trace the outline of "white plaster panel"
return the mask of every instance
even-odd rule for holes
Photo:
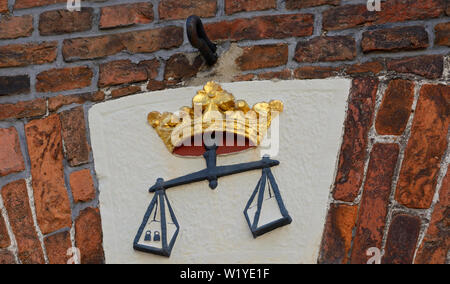
[[[182,106],[191,104],[191,99],[202,86],[145,93],[95,105],[89,111],[90,134],[99,186],[105,255],[107,263],[316,263],[327,210],[327,203],[335,172],[336,163],[341,142],[348,95],[351,83],[348,79],[328,79],[324,80],[307,80],[243,82],[222,84],[224,89],[234,94],[237,99],[246,99],[250,105],[258,102],[279,99],[284,102],[285,110],[280,116],[280,148],[278,156],[274,157],[282,163],[272,169],[285,204],[293,220],[291,224],[254,239],[246,222],[243,211],[261,175],[261,171],[243,173],[219,179],[217,190],[210,190],[206,181],[178,187],[166,191],[180,226],[180,232],[170,258],[134,251],[132,243],[152,197],[148,190],[160,176],[167,180],[203,169],[206,165],[203,157],[193,158],[177,157],[169,153],[154,130],[147,123],[147,114],[153,110],[175,112]],[[261,159],[258,148],[236,154],[218,157],[218,165],[255,161]]]

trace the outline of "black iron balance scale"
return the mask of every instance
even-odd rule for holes
[[[277,166],[281,163],[266,156],[259,161],[243,163],[231,165],[217,166],[217,147],[213,139],[209,142],[204,142],[206,150],[203,156],[206,161],[206,168],[202,170],[167,181],[159,177],[156,183],[148,191],[155,194],[147,210],[142,223],[134,240],[133,244],[133,248],[138,251],[169,257],[174,246],[180,227],[166,194],[167,189],[179,186],[207,180],[210,188],[214,190],[218,185],[218,178],[255,170],[262,170],[262,175],[255,188],[244,210],[244,214],[254,238],[255,238],[280,227],[290,224],[292,220],[284,204],[277,184],[271,171],[271,167]],[[268,200],[267,196],[272,200],[276,201],[280,214],[278,218],[260,225],[260,217],[264,202]],[[147,229],[152,225],[156,225],[158,230],[153,230]],[[248,211],[253,208],[253,217]]]

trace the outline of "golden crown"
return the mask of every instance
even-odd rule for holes
[[[187,140],[191,141],[195,136],[207,133],[228,133],[243,137],[245,137],[251,146],[258,146],[264,137],[273,120],[279,113],[283,111],[283,103],[278,100],[273,100],[269,102],[262,102],[255,104],[251,109],[245,100],[235,100],[234,96],[230,93],[224,91],[220,85],[214,82],[209,82],[192,98],[192,107],[182,107],[177,113],[172,113],[166,112],[162,113],[155,111],[148,114],[148,122],[156,131],[170,152],[173,153],[176,148],[181,146]]]

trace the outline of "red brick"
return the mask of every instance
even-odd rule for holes
[[[34,7],[50,5],[60,3],[65,3],[68,1],[66,0],[16,0],[15,2],[14,9],[19,9],[30,8]]]
[[[391,0],[389,1],[381,2],[381,11],[368,11],[366,4],[358,5],[347,5],[331,8],[323,12],[323,28],[326,30],[337,30],[351,28],[361,26],[367,26],[376,25],[394,22],[399,22],[415,20],[422,20],[432,18],[436,18],[442,15],[444,10],[444,0]]]
[[[138,24],[146,24],[151,23],[154,19],[153,5],[150,3],[135,3],[133,4],[129,4],[119,5],[104,7],[101,10],[101,16],[99,25],[101,29],[106,29],[111,28],[132,26]]]
[[[225,12],[229,15],[240,12],[257,11],[261,10],[276,9],[277,7],[277,1],[275,0],[226,0],[225,3]]]
[[[65,111],[60,114],[61,123],[62,127],[62,135],[64,142],[65,156],[71,166],[78,166],[89,162],[89,158],[90,148],[87,142],[86,130],[86,126],[83,107],[80,106],[73,109]]]
[[[233,41],[248,40],[258,40],[262,39],[275,38],[279,39],[283,38],[308,36],[312,35],[314,27],[314,16],[310,14],[291,14],[289,15],[260,16],[247,19],[239,19],[205,24],[206,31],[211,40],[215,41],[219,40],[222,41],[229,40]]]
[[[298,79],[320,79],[324,78],[337,76],[341,68],[337,67],[333,67],[313,66],[306,66],[295,69],[294,73],[294,77]]]
[[[422,76],[423,77],[431,79],[436,79],[441,77],[443,73],[443,57],[439,55],[430,55],[428,56],[423,56],[411,57],[399,59],[395,59],[388,61],[387,66],[388,71],[394,71],[400,73],[410,73]]]
[[[33,15],[24,15],[26,16],[8,17],[3,17],[0,21],[0,39],[14,39],[22,37],[27,37],[32,35],[33,29]]]
[[[9,251],[5,251],[0,251],[0,264],[16,264],[15,258],[13,254]]]
[[[15,44],[8,45],[0,47],[0,68],[7,67],[17,67],[31,65],[35,64],[37,65],[54,62],[57,56],[57,42],[46,42],[42,43],[37,43]]]
[[[0,176],[5,176],[12,173],[19,172],[25,170],[24,160],[23,158],[17,131],[14,127],[10,127],[12,128],[4,129],[0,128]]]
[[[346,67],[346,73],[350,75],[355,75],[368,74],[377,75],[384,70],[384,66],[382,62],[376,61],[370,61],[372,62],[359,63],[351,65]]]
[[[41,14],[39,20],[39,30],[41,35],[55,35],[69,33],[79,32],[91,30],[92,26],[93,14],[93,8],[82,8],[81,11],[70,11],[65,9],[59,10],[48,11]]]
[[[13,118],[18,119],[24,118],[41,116],[46,113],[46,103],[45,99],[34,99],[36,100],[15,103],[11,104],[0,104],[0,120],[11,119]]]
[[[217,0],[185,0],[181,1],[177,0],[161,0],[159,3],[159,13],[160,19],[166,20],[185,19],[192,15],[196,15],[200,17],[213,17],[216,15],[217,7]]]
[[[435,43],[436,45],[445,46],[450,46],[450,22],[445,23],[437,24],[435,27]]]
[[[331,204],[326,222],[321,246],[319,260],[317,261],[321,264],[344,264],[348,262],[348,256],[351,248],[352,234],[356,222],[358,211],[358,206],[352,206],[341,204]]]
[[[254,74],[240,74],[242,75],[238,75],[234,76],[232,81],[235,82],[247,81],[251,81],[255,79],[256,75]]]
[[[17,243],[19,259],[25,264],[44,263],[44,258],[41,246],[35,229],[26,186],[25,180],[20,180],[7,184],[9,185],[4,186],[1,192],[4,204],[9,216],[9,221]]]
[[[161,49],[169,49],[180,46],[183,42],[183,28],[174,26],[170,26],[161,28],[117,34],[94,37],[69,39],[64,40],[62,50],[63,57],[67,61],[71,61],[100,58],[116,54],[122,51],[134,54],[137,53],[149,53],[157,51]],[[1,57],[0,62],[1,65]]]
[[[284,80],[288,80],[292,78],[291,70],[287,69],[284,70],[275,72],[266,72],[258,74],[258,78],[261,80],[271,80],[275,79]]]
[[[89,101],[92,102],[99,102],[104,100],[105,98],[105,94],[101,91],[96,91],[98,92],[80,94],[68,95],[59,95],[48,99],[48,108],[50,112],[52,112],[56,111],[63,106],[73,104],[82,104]]]
[[[104,263],[104,254],[102,244],[102,233],[101,220],[100,213],[98,209],[91,208],[87,208],[80,212],[80,214],[75,223],[75,227],[76,235],[75,239],[76,245],[80,250],[81,258],[81,264],[100,264]]]
[[[110,62],[100,65],[100,73],[98,85],[99,87],[103,87],[143,81],[146,81],[148,77],[147,75],[147,71],[144,67],[137,64],[133,63],[129,60],[121,60],[117,61]]]
[[[415,261],[416,264],[445,264],[446,262],[448,249],[450,248],[450,235],[448,230],[450,223],[449,207],[450,201],[450,166],[442,183],[438,202],[435,206],[432,214],[431,221],[423,241],[418,251]]]
[[[45,238],[44,243],[46,248],[49,264],[67,264],[67,263],[71,256],[66,255],[68,251],[72,246],[70,238],[70,233],[67,231],[63,231],[65,232],[58,233]]]
[[[164,81],[150,80],[147,86],[147,90],[149,91],[153,91],[162,90],[166,88],[167,87],[165,82]]]
[[[117,98],[126,96],[138,93],[139,92],[141,92],[141,87],[139,86],[128,86],[122,88],[116,89],[112,91],[111,92],[111,97],[113,98]]]
[[[354,238],[351,259],[351,263],[366,264],[368,259],[366,253],[369,248],[374,247],[381,249],[383,236],[388,209],[392,182],[396,166],[399,153],[399,144],[375,144],[372,150],[359,212],[359,216],[356,228],[356,233]]]
[[[199,55],[194,58],[192,64],[186,55],[181,53],[177,53],[179,54],[172,55],[166,63],[165,69],[164,78],[167,84],[172,85],[189,79],[195,77],[200,68],[203,64],[203,58]]]
[[[401,204],[411,208],[420,208],[425,209],[430,207],[434,196],[436,186],[442,158],[447,148],[447,134],[450,122],[450,86],[442,85],[424,85],[420,91],[420,95],[415,114],[410,136],[403,161],[399,179],[397,184],[396,199]]]
[[[0,13],[3,13],[8,12],[8,0],[0,0]]]
[[[158,75],[159,73],[160,63],[157,59],[154,59],[150,60],[146,60],[139,62],[139,66],[145,68],[146,72],[147,70],[147,75],[148,79],[155,79]]]
[[[5,248],[9,247],[11,243],[7,229],[3,216],[0,213],[0,248]]]
[[[236,59],[236,63],[242,71],[264,68],[276,67],[287,64],[288,58],[288,46],[285,44],[275,44],[273,45],[264,45],[252,46],[243,48],[243,53],[240,57]]]
[[[294,59],[299,62],[307,62],[338,61],[353,60],[356,56],[356,43],[353,37],[349,36],[319,36],[321,37],[316,37],[307,41],[302,41],[297,44],[295,55]]]
[[[395,51],[424,49],[428,47],[428,35],[424,27],[420,26],[409,26],[407,27],[402,27],[370,31],[364,32],[363,34],[361,43],[363,52],[365,53],[377,51]]]
[[[286,9],[290,10],[307,8],[312,7],[324,5],[339,5],[341,0],[286,0]]]
[[[415,90],[415,84],[411,81],[399,79],[395,79],[389,82],[388,87],[382,101],[380,109],[378,112],[375,125],[378,134],[383,135],[401,135],[405,129],[411,113]]]
[[[413,262],[413,258],[420,230],[421,222],[419,218],[414,216],[410,216],[405,214],[398,214],[393,217],[389,230],[385,249],[385,253],[382,259],[382,264],[410,264]]]
[[[39,73],[36,77],[36,92],[55,92],[62,91],[85,88],[90,86],[92,81],[93,76],[93,72],[89,67],[85,66],[79,67],[71,67],[60,69],[53,69]]]
[[[350,93],[350,98],[345,126],[345,130],[339,159],[338,168],[333,195],[336,200],[351,202],[357,197],[361,186],[364,174],[364,167],[368,142],[368,133],[372,125],[379,79],[367,77],[368,78],[357,78],[353,80],[353,84]]]
[[[69,179],[72,192],[73,198],[75,202],[86,202],[95,199],[95,190],[93,180],[91,173],[89,169],[82,170],[71,173]]]
[[[16,94],[29,93],[30,91],[30,79],[28,75],[19,75],[15,76],[0,76],[0,96],[5,95],[12,95]]]
[[[37,220],[43,234],[47,234],[71,226],[71,209],[67,191],[65,187],[64,179],[61,128],[60,120],[58,115],[52,115],[46,118],[32,121],[26,125],[25,129],[31,165],[32,185],[33,186]]]

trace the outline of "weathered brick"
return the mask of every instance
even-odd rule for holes
[[[0,0],[0,13],[3,13],[8,12],[8,0]]]
[[[56,111],[63,106],[73,104],[82,104],[89,101],[94,102],[99,102],[104,100],[105,96],[104,92],[100,91],[96,92],[70,95],[59,95],[48,99],[48,108],[50,112],[52,112]]]
[[[87,208],[80,212],[80,214],[75,223],[75,227],[76,235],[75,239],[76,245],[80,250],[81,258],[81,264],[100,264],[104,263],[104,254],[102,244],[102,234],[101,219],[99,210],[95,208]]]
[[[54,35],[86,31],[90,30],[92,28],[93,12],[93,8],[82,8],[81,11],[70,11],[65,9],[59,10],[48,11],[41,14],[39,20],[39,30],[41,35]]]
[[[377,51],[390,51],[411,50],[424,49],[428,47],[428,35],[424,27],[420,26],[409,26],[407,27],[402,27],[363,32],[363,34],[361,43],[363,52],[365,53]]]
[[[244,71],[249,70],[253,70],[263,68],[275,67],[287,64],[288,58],[288,46],[285,44],[276,44],[272,45],[260,45],[247,47],[243,48],[243,54],[235,60],[240,69]]]
[[[29,93],[30,91],[30,79],[28,75],[18,75],[16,76],[0,76],[0,96],[5,95],[11,95]]]
[[[36,99],[31,101],[20,102],[9,104],[0,104],[0,120],[10,119],[14,118],[19,119],[23,118],[41,116],[46,113],[46,103],[45,99]]]
[[[439,55],[429,55],[427,56],[421,56],[411,57],[399,59],[394,59],[387,62],[387,67],[388,71],[394,71],[400,73],[410,73],[422,76],[423,77],[431,79],[436,79],[441,77],[443,73],[444,64],[443,63],[443,57]]]
[[[33,29],[33,15],[27,15],[23,16],[2,17],[0,21],[0,39],[14,39],[22,37],[27,37],[32,35]]]
[[[404,132],[412,110],[411,108],[414,100],[414,92],[415,85],[413,81],[399,79],[395,79],[389,82],[388,87],[384,96],[379,110],[377,116],[375,125],[378,134],[383,135],[400,135]]]
[[[358,206],[352,206],[341,204],[331,204],[325,226],[318,262],[322,264],[344,264],[348,262],[348,255],[351,249],[352,233],[356,222],[358,211]]]
[[[0,176],[5,176],[12,173],[19,172],[25,170],[24,160],[22,154],[17,130],[13,126],[12,128],[4,129],[0,128]]]
[[[150,80],[147,86],[147,90],[149,91],[153,91],[162,90],[166,88],[167,87],[165,82],[164,81]]]
[[[366,150],[368,143],[368,134],[373,121],[377,90],[378,88],[378,79],[369,77],[365,78],[358,78],[354,79],[350,93],[350,98],[347,115],[345,123],[345,130],[339,158],[338,168],[333,195],[335,199],[350,202],[354,201],[357,196],[361,186],[364,174],[364,165],[366,157]]]
[[[89,169],[84,169],[71,173],[69,179],[72,192],[73,198],[75,202],[86,202],[95,199],[95,190],[93,180],[91,173]]]
[[[450,46],[450,22],[446,22],[448,23],[441,23],[436,25],[435,28],[435,43],[436,45],[445,46]]]
[[[26,125],[25,129],[31,165],[32,185],[33,186],[37,220],[43,234],[47,234],[63,228],[71,226],[71,209],[67,191],[64,182],[62,142],[61,135],[61,123],[58,115],[52,115],[46,118],[32,121]]]
[[[168,49],[180,46],[183,42],[183,28],[174,26],[168,26],[168,27],[139,31],[95,37],[68,39],[64,40],[62,50],[63,57],[67,61],[71,61],[100,58],[112,55],[124,51],[134,54],[137,53],[149,53],[157,51],[161,49]],[[1,65],[1,56],[0,63]]]
[[[71,166],[78,166],[85,163],[89,162],[89,158],[90,148],[87,142],[86,130],[86,126],[83,107],[80,106],[73,109],[65,111],[60,113],[60,116],[62,128],[62,135],[64,142],[64,153],[66,158]]]
[[[381,11],[368,11],[366,4],[358,5],[345,5],[328,9],[323,14],[323,28],[326,30],[337,30],[350,28],[360,26],[367,26],[376,25],[394,22],[400,22],[414,20],[421,20],[438,17],[442,15],[444,10],[443,0],[391,0],[389,1],[381,2]]]
[[[0,251],[0,264],[16,264],[15,258],[13,254],[9,251],[3,250],[5,251]]]
[[[181,53],[177,53],[179,54],[172,55],[166,63],[164,75],[164,78],[167,84],[171,85],[176,84],[182,81],[188,80],[196,75],[203,63],[203,58],[199,55],[190,54],[187,56]],[[195,56],[192,63],[189,60],[188,56]]]
[[[0,68],[9,67],[17,67],[31,65],[35,64],[37,65],[54,62],[57,56],[57,42],[45,42],[41,43],[37,43],[15,44],[8,45],[0,47]]]
[[[196,15],[200,17],[212,17],[216,15],[217,7],[217,0],[185,0],[181,1],[177,0],[161,0],[159,3],[159,11],[160,19],[166,20],[185,19],[192,15]]]
[[[305,66],[295,69],[294,73],[294,77],[298,79],[319,79],[337,76],[341,68],[337,67],[317,66]]]
[[[67,231],[63,231],[65,232],[58,233],[45,238],[44,243],[46,248],[49,264],[67,264],[67,263],[71,256],[67,254],[72,246],[70,238],[70,233]]]
[[[18,180],[3,187],[1,192],[3,199],[4,205],[8,213],[9,221],[17,243],[18,251],[18,256],[22,263],[27,264],[39,263],[40,264],[44,263],[44,258],[41,246],[35,229],[26,186],[25,180]]]
[[[450,223],[450,213],[449,209],[450,203],[450,167],[447,171],[446,176],[442,182],[438,203],[435,205],[431,220],[428,229],[415,259],[415,264],[446,264],[447,254],[450,247],[450,231],[448,230]]]
[[[113,98],[117,98],[126,96],[138,93],[139,92],[141,92],[141,87],[139,86],[127,86],[122,88],[116,89],[111,91],[111,97]]]
[[[414,254],[420,230],[421,222],[419,218],[414,216],[410,216],[405,214],[398,214],[393,217],[389,230],[385,249],[385,253],[382,259],[382,264],[412,264]]]
[[[302,41],[297,44],[295,55],[294,59],[299,62],[307,62],[340,61],[351,60],[356,57],[356,43],[353,37],[349,36],[320,36],[306,41]]]
[[[36,77],[36,92],[55,92],[68,90],[85,88],[90,86],[92,81],[93,76],[93,72],[89,67],[85,66],[79,67],[71,67],[60,69],[53,69],[39,73]]]
[[[277,1],[275,0],[226,0],[225,3],[225,12],[229,15],[240,12],[257,11],[261,10],[276,9],[277,7]]]
[[[146,60],[139,62],[139,66],[145,68],[146,72],[147,70],[147,75],[148,79],[155,79],[158,75],[159,73],[160,63],[157,59],[154,59],[150,60]]]
[[[367,260],[366,250],[372,247],[376,247],[381,249],[383,236],[388,209],[391,190],[392,181],[399,153],[399,144],[375,144],[372,150],[366,179],[360,207],[358,220],[356,228],[356,233],[354,238],[351,259],[351,263],[366,264]]]
[[[3,217],[0,213],[0,248],[5,248],[9,247],[11,243],[10,239],[5,222]]]
[[[100,65],[100,72],[98,84],[100,88],[101,87],[117,85],[128,83],[140,82],[141,81],[146,81],[148,77],[147,75],[147,71],[144,67],[137,64],[133,63],[129,60],[119,60],[110,62]]]
[[[232,81],[235,82],[247,81],[251,81],[255,79],[256,75],[254,74],[242,74],[234,76]]]
[[[279,39],[283,38],[308,36],[312,35],[314,27],[314,16],[310,14],[291,14],[289,15],[260,16],[247,19],[239,19],[205,24],[206,31],[211,40],[215,41],[220,40],[222,41],[227,40],[235,41],[246,40],[258,40],[262,39],[275,38]]]
[[[368,74],[377,75],[384,70],[384,67],[382,62],[378,61],[370,61],[372,62],[367,62],[354,64],[346,67],[345,72],[350,75],[355,75]]]
[[[101,16],[99,26],[102,30],[103,29],[132,26],[138,24],[147,24],[153,21],[154,19],[153,5],[150,3],[136,3],[132,4],[128,4],[103,7],[101,10]]]
[[[447,134],[450,122],[450,86],[442,85],[424,85],[420,91],[420,95],[411,129],[411,135],[408,142],[403,161],[399,179],[397,184],[396,199],[399,203],[411,208],[429,208],[433,199],[440,167],[440,163],[447,148]]]
[[[307,8],[312,7],[324,5],[339,5],[341,0],[286,0],[286,9],[290,10]]]
[[[16,0],[15,2],[14,9],[19,9],[30,8],[34,7],[50,5],[59,3],[63,3],[68,2],[65,0]]]
[[[288,80],[292,78],[291,70],[287,69],[284,69],[286,70],[271,72],[265,72],[258,74],[258,78],[261,80],[270,80],[275,79],[284,80]]]

